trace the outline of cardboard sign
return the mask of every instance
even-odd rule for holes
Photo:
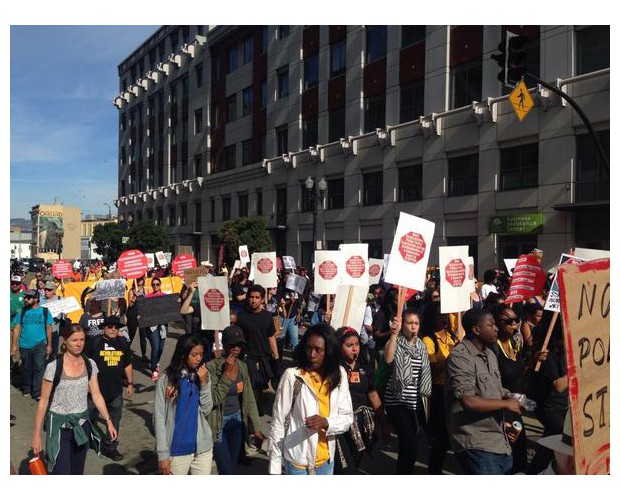
[[[158,325],[165,325],[172,322],[182,321],[182,317],[180,313],[180,309],[179,294],[167,294],[159,296],[146,298],[144,297],[137,301],[137,313],[139,317],[139,327],[148,327]]]
[[[82,309],[77,300],[73,295],[59,300],[51,300],[42,305],[42,307],[47,307],[52,317],[56,318],[62,313],[67,314],[71,313],[75,311],[81,311]]]
[[[546,275],[536,257],[530,254],[524,254],[519,257],[515,266],[508,295],[505,301],[507,304],[524,301],[542,293],[546,279]]]
[[[155,253],[158,263],[161,267],[166,267],[168,264],[168,258],[167,258],[165,253],[161,251]]]
[[[135,279],[146,275],[148,268],[148,261],[145,255],[140,251],[136,249],[124,251],[118,258],[117,265],[118,270],[121,276],[128,279]]]
[[[304,294],[305,287],[308,279],[301,276],[291,273],[287,277],[287,279],[285,287],[290,290],[294,291],[300,294]]]
[[[566,348],[569,400],[573,426],[573,449],[577,474],[609,474],[610,470],[610,323],[610,259],[602,259],[579,264],[565,264],[559,268],[558,275],[564,338]]]
[[[277,287],[276,252],[258,252],[253,254],[252,255],[252,267],[254,271],[254,284],[258,284],[266,288]]]
[[[296,264],[294,258],[291,256],[283,256],[282,259],[283,263],[283,267],[286,269],[296,269]]]
[[[248,247],[247,245],[240,245],[238,249],[239,255],[239,259],[241,263],[249,263],[250,261],[250,256],[249,252]]]
[[[544,306],[544,310],[548,310],[554,312],[561,312],[560,297],[559,287],[558,280],[558,275],[556,274],[553,281],[547,298]],[[558,267],[566,263],[579,263],[584,262],[584,259],[577,258],[568,254],[563,253],[560,258],[558,265]]]
[[[468,245],[461,246],[451,246],[439,247],[439,260],[441,287],[441,314],[460,312],[470,309],[470,285],[468,263]]]
[[[153,253],[145,253],[145,255],[147,259],[147,263],[148,269],[153,269],[155,266],[155,254]]]
[[[96,296],[97,300],[111,299],[120,298],[124,298],[126,290],[126,283],[125,279],[113,279],[109,280],[105,280],[97,282],[96,287]]]
[[[369,269],[368,268],[369,276],[369,285],[379,284],[381,277],[383,271],[384,263],[383,259],[378,259],[370,258],[368,259]]]
[[[332,316],[330,324],[335,330],[343,326],[349,326],[355,329],[359,333],[362,326],[366,307],[366,301],[369,287],[365,285],[359,286],[338,285],[337,291],[332,312]]]
[[[434,234],[435,224],[427,220],[405,213],[401,211],[389,259],[389,266],[385,274],[385,281],[389,283],[420,291],[425,289],[426,283],[426,273],[432,240]]]
[[[343,270],[342,259],[342,255],[340,251],[330,250],[316,250],[314,256],[314,292],[317,294],[335,294],[341,282],[342,268]]]
[[[610,258],[610,252],[605,250],[591,249],[576,247],[574,249],[573,255],[584,260],[590,260]]]
[[[198,266],[196,267],[188,268],[183,270],[183,278],[186,284],[189,285],[192,283],[197,281],[198,277],[204,276],[208,276],[208,268],[205,266]]]
[[[73,270],[72,266],[70,262],[65,260],[58,260],[52,264],[52,274],[55,278],[60,279],[64,279],[73,276]]]
[[[227,278],[223,276],[208,276],[197,277],[198,283],[198,290],[194,293],[199,293],[201,313],[201,328],[204,330],[222,330],[230,325],[230,313],[228,295],[228,287]]]
[[[364,243],[357,243],[353,244],[343,244],[339,245],[339,249],[342,255],[342,259],[343,267],[341,277],[341,284],[355,286],[369,286],[368,261],[368,244]]]

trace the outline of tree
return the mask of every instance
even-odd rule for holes
[[[131,249],[137,249],[145,253],[153,253],[159,251],[169,251],[170,247],[168,235],[163,227],[155,224],[152,220],[142,220],[130,228],[127,234],[129,238],[126,248]]]
[[[233,264],[235,259],[239,259],[238,246],[246,244],[250,253],[270,251],[272,247],[272,242],[267,230],[266,218],[258,216],[244,217],[226,222],[217,235],[225,246],[224,259],[228,266]]]
[[[125,234],[119,224],[113,222],[98,225],[93,229],[92,242],[97,248],[97,253],[101,255],[104,263],[107,266],[116,261],[124,249],[122,239]]]

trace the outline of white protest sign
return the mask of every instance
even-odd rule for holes
[[[249,272],[248,280],[253,282],[254,281],[254,277],[255,259],[255,255],[254,253],[251,257]]]
[[[121,278],[122,279],[115,279],[105,280],[97,282],[96,287],[96,298],[100,301],[105,299],[124,298],[126,289],[124,284],[126,284],[125,279]]]
[[[383,278],[386,275],[389,263],[389,254],[384,254],[383,259]]]
[[[544,305],[544,310],[561,313],[560,298],[560,293],[557,273],[554,278]],[[560,258],[558,265],[558,267],[567,263],[580,263],[586,260],[563,253]]]
[[[168,265],[168,260],[166,257],[165,253],[161,251],[157,252],[156,251],[155,255],[160,266],[164,267]]]
[[[340,283],[343,270],[342,255],[340,251],[332,250],[316,250],[314,263],[315,267],[314,278],[314,292],[318,294],[335,294]]]
[[[155,266],[155,254],[153,253],[145,253],[144,255],[146,256],[148,263],[147,265],[149,269],[153,269]]]
[[[575,257],[580,258],[587,261],[599,259],[610,258],[610,252],[605,250],[591,249],[575,247],[573,253]]]
[[[75,296],[70,296],[57,300],[53,300],[49,301],[41,306],[48,308],[50,313],[52,317],[58,317],[61,313],[68,314],[72,312],[77,311],[82,309],[77,300]]]
[[[504,262],[508,272],[510,276],[512,276],[513,270],[515,267],[518,259],[504,259]]]
[[[449,246],[439,247],[439,262],[441,286],[441,314],[460,312],[470,309],[470,283],[468,279],[468,271],[467,262],[469,258],[467,245],[461,246]]]
[[[235,261],[232,268],[232,272],[233,274],[236,269],[241,269],[241,262],[239,260],[235,260]]]
[[[257,284],[267,288],[277,287],[276,252],[257,252],[252,255],[252,265],[254,277],[254,284]]]
[[[389,266],[385,274],[385,281],[390,284],[397,285],[418,291],[424,290],[426,285],[426,272],[435,226],[433,222],[406,213],[400,212],[398,224],[389,258]]]
[[[383,259],[368,258],[369,285],[378,284],[381,278],[382,273],[384,265]]]
[[[293,274],[295,273],[290,273],[287,277],[287,279],[285,287],[290,290],[294,291],[300,294],[303,294],[307,281],[307,279],[299,275]]]
[[[468,255],[467,259],[466,264],[468,275],[467,280],[468,286],[468,290],[470,293],[476,291],[476,280],[474,270],[474,257]]]
[[[294,258],[291,256],[284,256],[282,257],[283,267],[286,269],[296,269],[296,264]]]
[[[368,261],[368,244],[364,243],[356,243],[352,244],[340,244],[339,249],[342,254],[343,270],[341,277],[341,285],[365,286],[368,288],[369,284]]]
[[[230,315],[228,295],[228,285],[226,276],[215,276],[209,275],[198,277],[198,290],[194,293],[199,293],[199,299],[201,311],[201,328],[204,330],[221,330],[230,325]]]
[[[240,259],[239,259],[241,263],[246,263],[250,262],[250,256],[249,252],[248,247],[247,245],[242,245],[238,247],[238,251]]]
[[[363,322],[368,291],[368,286],[364,285],[358,286],[353,286],[339,285],[337,291],[332,312],[332,316],[330,324],[335,330],[343,326],[350,326],[359,332]]]

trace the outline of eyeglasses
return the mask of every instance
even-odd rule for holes
[[[517,324],[521,322],[520,318],[516,317],[512,318],[507,318],[503,317],[499,319],[501,322],[506,324],[507,325],[513,324]]]
[[[36,298],[34,297],[25,297],[24,300],[33,300]]]

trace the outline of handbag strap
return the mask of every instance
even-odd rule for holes
[[[294,384],[292,401],[290,409],[284,420],[284,432],[285,436],[288,432],[288,429],[290,425],[290,420],[292,411],[294,407],[296,401],[300,393],[302,385],[302,380],[296,376]]]

